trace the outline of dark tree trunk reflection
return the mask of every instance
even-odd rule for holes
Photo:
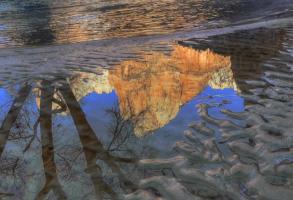
[[[40,127],[41,139],[42,156],[45,178],[45,182],[42,188],[36,196],[37,200],[46,198],[51,190],[56,195],[57,199],[67,199],[63,184],[58,178],[58,172],[56,158],[59,155],[53,142],[53,114],[60,113],[69,110],[78,133],[82,146],[82,150],[85,156],[87,166],[85,172],[89,175],[95,190],[96,199],[104,199],[106,196],[112,199],[118,199],[119,195],[115,189],[108,183],[104,180],[103,171],[97,162],[98,160],[103,161],[110,170],[118,176],[119,180],[119,187],[126,193],[133,191],[137,189],[134,183],[129,180],[122,170],[121,164],[135,164],[137,160],[129,158],[125,158],[112,155],[110,149],[106,149],[97,137],[86,118],[86,116],[78,102],[68,82],[66,81],[62,81],[61,86],[55,87],[52,82],[44,80],[41,83],[40,92],[40,101],[38,105],[40,114],[37,118],[32,128],[34,133],[29,141],[25,146],[23,153],[26,153],[30,149],[34,139],[37,138],[38,126]],[[19,91],[18,95],[14,101],[11,108],[6,117],[0,130],[0,153],[2,154],[5,145],[12,128],[21,113],[22,108],[32,89],[32,86],[26,85]],[[54,110],[53,102],[57,104],[62,108]],[[55,95],[59,95],[57,100]],[[61,101],[58,100],[60,97]]]
[[[81,141],[87,162],[88,166],[86,170],[90,175],[95,187],[97,193],[99,191],[104,191],[112,196],[116,200],[117,196],[107,184],[103,182],[101,175],[99,172],[100,170],[96,163],[97,159],[103,160],[111,169],[113,172],[117,173],[121,181],[124,188],[129,187],[133,189],[135,188],[134,184],[127,180],[127,179],[116,162],[134,163],[134,160],[126,158],[114,157],[109,152],[104,149],[103,145],[97,138],[93,130],[86,119],[86,117],[82,110],[73,93],[69,85],[66,82],[60,89],[61,93],[65,100],[72,116],[76,127],[79,133]],[[96,194],[99,196],[102,194]]]
[[[9,135],[10,130],[15,122],[16,122],[18,116],[23,106],[25,101],[29,95],[31,90],[31,86],[27,85],[26,85],[18,91],[18,95],[15,99],[5,119],[4,120],[0,129],[0,154],[1,156],[3,151]]]
[[[52,131],[52,103],[54,92],[54,87],[50,86],[50,82],[44,81],[43,80],[41,92],[40,109],[40,124],[42,139],[41,138],[42,144],[42,155],[46,180],[46,182],[43,188],[38,195],[36,199],[44,199],[51,189],[53,190],[58,199],[66,199],[66,196],[59,181],[58,182],[57,171],[56,166],[54,160],[54,151]]]

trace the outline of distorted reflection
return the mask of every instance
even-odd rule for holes
[[[125,61],[109,73],[110,84],[114,87],[119,99],[119,104],[120,110],[124,118],[135,118],[136,120],[134,131],[136,135],[144,135],[145,133],[153,131],[165,125],[176,116],[179,111],[180,107],[189,101],[203,90],[207,86],[210,80],[211,85],[217,87],[217,81],[211,79],[220,75],[217,71],[224,68],[228,71],[231,70],[230,58],[216,54],[209,50],[203,51],[199,51],[179,46],[175,46],[170,56],[157,53],[147,56],[141,61]],[[230,79],[221,78],[224,82],[231,81],[227,86],[234,87],[233,72],[224,75],[230,76]]]
[[[120,64],[111,71],[101,70],[101,75],[95,75],[81,74],[71,80],[71,85],[78,99],[92,92],[100,93],[110,93],[113,89],[118,96],[120,112],[124,119],[130,119],[135,121],[134,126],[134,131],[137,136],[142,136],[168,124],[171,120],[175,118],[179,111],[181,106],[191,100],[203,90],[208,85],[215,89],[220,89],[229,88],[237,90],[231,69],[231,62],[229,56],[222,56],[209,50],[204,51],[200,51],[178,45],[173,47],[173,50],[169,56],[162,53],[152,53],[143,57],[142,61],[125,61]],[[86,81],[82,85],[81,81]]]
[[[139,60],[126,60],[115,66],[113,70],[99,70],[97,74],[80,73],[70,78],[69,82],[64,80],[48,81],[44,80],[36,82],[35,86],[27,85],[20,87],[15,87],[14,91],[2,90],[1,97],[3,110],[1,132],[1,189],[3,198],[24,199],[42,199],[52,195],[60,199],[108,199],[115,199],[120,198],[122,194],[129,193],[135,190],[137,183],[145,174],[136,167],[136,161],[143,156],[152,157],[157,150],[157,143],[165,136],[160,129],[168,124],[183,110],[186,103],[193,101],[193,106],[197,99],[192,100],[209,85],[208,89],[223,89],[227,87],[232,91],[237,89],[231,69],[230,57],[217,54],[209,50],[202,51],[176,45],[169,54],[150,52]],[[175,141],[171,139],[165,144],[160,146],[164,152],[171,152],[170,145]],[[149,137],[139,138],[150,132],[158,132]],[[10,105],[10,109],[5,111],[5,104]],[[193,116],[198,112],[193,108]],[[181,137],[178,131],[174,136]],[[179,119],[185,119],[184,113]]]
[[[292,200],[293,192],[293,101],[293,0],[75,0],[0,0],[0,200],[209,200]]]

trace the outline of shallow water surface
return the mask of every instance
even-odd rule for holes
[[[191,0],[184,1],[180,0],[164,0],[160,1],[146,0],[109,0],[86,0],[82,1],[76,0],[31,0],[27,1],[15,0],[2,0],[0,6],[0,47],[30,45],[37,45],[57,43],[69,43],[96,40],[110,38],[153,35],[170,33],[182,30],[186,31],[191,29],[203,27],[221,27],[242,20],[248,20],[252,21],[283,16],[285,17],[292,14],[292,4],[291,0],[278,0],[278,2],[271,0],[235,0],[231,1]]]
[[[0,199],[16,200],[51,199],[137,199],[141,200],[248,199],[291,199],[293,184],[292,124],[293,114],[293,45],[292,2],[285,0],[280,3],[268,0],[252,1],[248,0],[222,1],[175,1],[171,0],[157,1],[50,1],[13,1],[0,2]]]

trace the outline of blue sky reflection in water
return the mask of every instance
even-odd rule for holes
[[[233,112],[244,112],[244,100],[239,96],[235,90],[231,88],[221,89],[213,89],[208,86],[199,94],[190,101],[180,107],[180,110],[174,119],[172,119],[165,126],[150,133],[146,133],[145,138],[140,138],[143,140],[149,140],[149,143],[144,145],[150,145],[154,149],[161,151],[163,153],[169,152],[172,148],[175,142],[183,139],[183,132],[192,122],[201,121],[198,110],[198,104],[206,104],[212,106],[207,110],[211,116],[216,119],[226,119],[226,116],[221,113],[221,109],[227,109]],[[106,110],[116,105],[119,100],[114,91],[109,94],[101,94],[93,93],[89,94],[80,100],[81,105],[86,114],[88,119],[100,137],[105,137],[103,132],[107,133],[107,124],[110,120],[105,111]]]
[[[135,160],[130,163],[120,163],[123,157],[138,159],[150,166],[165,162],[164,158],[171,158],[168,167],[176,169],[197,169],[199,163],[203,161],[214,166],[213,162],[197,156],[198,147],[205,149],[198,154],[213,159],[228,159],[224,162],[229,162],[229,154],[236,152],[247,162],[255,162],[255,155],[250,152],[246,158],[246,152],[237,148],[248,144],[250,149],[254,148],[256,141],[246,134],[260,131],[266,135],[271,128],[277,134],[286,132],[270,125],[279,123],[286,128],[291,124],[286,121],[289,117],[279,120],[280,116],[275,116],[275,109],[270,109],[272,105],[285,110],[291,110],[288,96],[271,92],[272,84],[283,84],[290,79],[285,75],[275,76],[276,70],[271,66],[277,66],[278,58],[288,61],[291,52],[286,50],[291,34],[290,30],[265,28],[255,30],[242,31],[201,39],[192,39],[176,43],[172,42],[168,45],[162,44],[157,48],[152,48],[148,51],[141,51],[135,56],[116,57],[111,69],[99,67],[99,63],[110,55],[104,52],[97,60],[95,44],[89,48],[91,58],[86,51],[76,58],[88,67],[77,70],[70,76],[60,73],[46,75],[49,68],[40,76],[35,76],[38,70],[26,68],[19,64],[13,64],[14,55],[7,59],[1,58],[12,68],[3,68],[5,73],[1,74],[4,85],[13,90],[1,89],[1,105],[9,103],[2,115],[14,120],[6,122],[5,129],[9,136],[2,159],[2,166],[5,171],[15,171],[14,179],[8,174],[1,173],[1,183],[20,199],[25,195],[25,199],[34,199],[36,195],[47,195],[47,191],[42,191],[51,187],[43,187],[41,183],[52,179],[44,176],[43,163],[48,163],[52,166],[53,151],[48,150],[41,136],[41,131],[51,133],[50,116],[46,114],[51,107],[53,120],[52,129],[54,151],[56,155],[56,168],[63,169],[57,172],[60,179],[58,190],[64,189],[69,199],[81,199],[86,195],[95,200],[96,191],[105,193],[105,199],[110,195],[136,195],[121,191],[120,185],[126,177],[119,177],[119,182],[109,170],[108,166],[115,170],[116,161],[127,174],[128,178],[136,184],[154,180],[159,182],[173,176],[172,172],[137,167]],[[111,114],[118,114],[117,122],[126,127],[126,137],[122,137],[112,145],[113,138],[112,125],[116,123]],[[190,130],[189,124],[196,124],[200,130],[191,133],[198,138],[209,130],[215,131],[206,138],[199,138],[194,145],[186,136],[185,132]],[[26,90],[25,84],[15,84],[19,87],[13,87],[10,70],[16,69],[14,77],[20,83],[22,79],[16,75],[29,79],[34,88]],[[6,114],[15,98],[19,100],[14,107],[25,106],[18,114]],[[98,169],[87,171],[87,164],[102,167],[102,179],[95,179]],[[101,180],[115,190],[114,194],[110,191],[106,192],[100,188]],[[32,53],[26,52],[29,48],[19,54],[18,61],[31,57]],[[198,160],[191,166],[179,166],[194,158]],[[56,181],[56,171],[45,165],[45,171],[54,175]],[[232,146],[220,143],[231,137]],[[37,121],[39,109],[42,113],[39,126]],[[67,67],[71,67],[74,60],[70,57]],[[229,188],[234,187],[225,181],[220,185],[225,185]],[[32,193],[28,193],[25,185],[32,187]],[[277,87],[274,91],[291,92]],[[24,180],[26,184],[18,181],[15,185],[12,180]],[[244,103],[243,96],[251,95]],[[231,114],[221,112],[221,110],[230,110]],[[108,109],[115,108],[112,112],[105,114]],[[179,156],[185,162],[176,162]],[[271,124],[260,120],[273,120]],[[287,157],[277,157],[277,159],[284,159],[287,163]],[[236,166],[243,161],[234,160]],[[252,169],[244,172],[258,173]],[[290,70],[285,63],[283,70]],[[255,110],[262,115],[255,117]],[[16,165],[19,170],[8,168]],[[124,48],[118,48],[116,52],[120,51],[124,52]],[[202,109],[202,104],[206,105],[207,110]],[[54,106],[46,107],[52,101]],[[102,150],[102,145],[110,154]],[[278,77],[285,77],[283,82]],[[250,121],[245,121],[248,114]],[[234,140],[240,139],[239,145]],[[216,148],[211,145],[216,141]],[[96,154],[101,158],[96,161]],[[232,159],[239,159],[234,154]],[[82,52],[82,44],[78,52]],[[159,160],[143,160],[153,158]],[[38,47],[32,49],[38,52]],[[10,81],[11,86],[5,85]],[[267,102],[266,107],[261,105]],[[145,50],[144,46],[138,47]],[[7,127],[12,129],[7,132]],[[56,191],[61,195],[62,191]],[[25,94],[29,97],[24,99]],[[250,107],[245,106],[249,103]]]
[[[27,0],[1,0],[0,8],[0,199],[9,200],[59,199],[78,200],[117,200],[152,200],[239,199],[243,200],[254,199],[291,200],[293,179],[292,160],[292,124],[293,112],[292,97],[293,51],[292,0],[235,0],[231,1],[193,0],[184,1],[178,0],[159,1],[143,0],[84,0]]]
[[[0,121],[2,124],[2,120],[6,117],[5,116],[8,111],[10,106],[11,106],[12,98],[13,98],[8,92],[6,89],[0,88],[0,106],[1,110],[0,115]]]
[[[170,120],[167,124],[160,128],[149,133],[145,133],[144,137],[139,138],[138,140],[142,140],[143,145],[147,146],[155,151],[159,155],[163,155],[170,152],[175,142],[183,139],[183,131],[192,123],[202,121],[198,111],[198,104],[206,104],[210,106],[208,110],[209,115],[216,119],[228,119],[225,115],[221,113],[221,110],[226,109],[235,112],[244,112],[244,100],[239,96],[235,90],[231,88],[221,89],[214,89],[208,86],[199,94],[190,101],[180,107],[180,109],[175,118]],[[119,99],[113,90],[110,94],[99,94],[94,92],[90,93],[81,99],[80,100],[81,107],[85,113],[88,121],[96,132],[96,133],[101,140],[108,141],[111,136],[109,134],[108,125],[111,117],[106,112],[106,110],[115,107],[119,101]],[[13,98],[6,89],[0,89],[1,122],[7,113],[12,102]],[[56,116],[55,121],[56,124],[66,124],[69,130],[69,126],[74,126],[70,120],[70,116]],[[38,107],[30,105],[34,111]]]

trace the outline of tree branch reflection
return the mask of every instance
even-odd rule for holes
[[[42,138],[42,156],[44,164],[44,168],[46,180],[45,186],[43,188],[38,194],[37,199],[44,199],[51,189],[54,191],[55,195],[57,195],[58,199],[67,199],[66,196],[58,179],[57,174],[56,166],[54,160],[54,151],[52,131],[52,104],[54,92],[54,87],[52,87],[48,81],[43,81],[42,86],[40,106],[40,123]]]

